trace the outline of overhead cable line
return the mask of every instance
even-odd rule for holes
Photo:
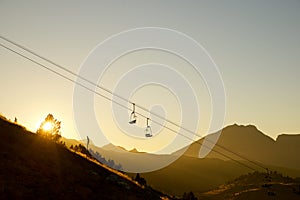
[[[184,130],[193,134],[193,135],[197,135],[196,133],[189,130],[155,113],[151,112],[147,109],[139,105],[137,105],[121,96],[103,87],[98,85],[87,79],[58,64],[40,55],[29,49],[10,40],[2,36],[0,36],[3,40],[5,40],[18,47],[50,63],[71,74],[109,93],[127,102],[135,105],[143,110],[160,118]],[[0,43],[0,46],[28,60],[49,71],[78,85],[86,89],[91,92],[96,94],[116,104],[125,109],[130,110],[128,107],[102,94],[91,89],[83,84],[64,75],[50,68],[45,65],[26,56]],[[218,144],[214,144],[221,148],[257,166],[266,170],[269,170],[260,164],[236,153]],[[150,120],[153,122],[169,130],[186,138],[191,141],[196,143],[201,144],[199,141],[193,139],[169,127],[154,120]],[[250,167],[239,161],[214,149],[211,150],[215,152],[242,165],[243,165],[253,170],[255,170],[254,168]],[[148,117],[138,112],[134,112],[144,118],[148,119]],[[212,149],[203,144],[204,148]],[[207,140],[205,141],[212,142]]]
[[[61,66],[61,65],[56,63],[51,60],[48,59],[43,56],[42,56],[30,49],[11,40],[7,38],[0,35],[0,38],[24,50],[38,57],[39,58],[44,60],[69,73],[77,77],[82,80],[83,80],[92,85],[107,92],[116,97],[128,103],[133,104],[137,107],[152,115],[153,115],[174,125],[181,128],[186,131],[191,133],[196,136],[201,137],[201,135],[199,135],[192,131],[180,125],[153,112],[152,112],[148,109],[127,99],[100,85],[95,83],[88,79],[70,70],[65,67]]]
[[[70,70],[57,63],[42,56],[30,49],[11,40],[7,38],[0,35],[0,38],[24,50],[38,57],[39,58],[44,60],[67,72],[80,79],[85,81],[90,84],[98,88],[103,90],[120,99],[137,107],[144,111],[161,119],[180,128],[185,131],[193,135],[194,136],[201,137],[201,135],[199,135],[193,131],[190,130],[177,123],[174,122],[154,112],[152,112],[146,108],[127,99],[118,94],[117,94],[110,90],[93,82],[90,80]],[[249,162],[256,165],[260,165],[261,168],[265,168],[261,162],[255,161],[249,159],[244,156],[233,151],[221,145],[217,144],[206,138],[206,141],[219,147],[235,155],[236,156],[248,161]],[[149,117],[143,116],[144,118],[148,118]]]

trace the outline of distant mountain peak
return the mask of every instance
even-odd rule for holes
[[[114,144],[110,143],[102,147],[104,149],[110,151],[121,152],[125,153],[123,152],[138,153],[146,153],[144,152],[139,151],[135,148],[131,149],[132,150],[127,150],[127,149],[121,146],[115,146]]]
[[[146,153],[144,152],[139,151],[135,148],[134,148],[128,152],[135,153]]]
[[[110,143],[108,144],[103,146],[102,148],[109,151],[122,152],[127,152],[128,150],[123,147],[114,145],[115,144]]]
[[[232,125],[230,125],[224,128],[224,129],[229,128],[246,128],[258,130],[256,126],[251,124],[245,125],[240,125],[235,123]]]
[[[140,153],[139,152],[136,148],[133,148],[133,149],[128,152],[136,153]]]

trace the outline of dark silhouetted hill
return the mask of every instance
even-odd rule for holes
[[[35,134],[25,130],[25,128],[7,121],[2,116],[0,119],[0,199],[160,199],[160,193],[148,188],[144,189],[124,176],[100,165],[84,158],[70,151],[62,145],[41,137]]]

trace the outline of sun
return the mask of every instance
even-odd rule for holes
[[[52,130],[53,126],[54,125],[50,122],[46,122],[42,127],[43,130],[48,132],[48,131]]]

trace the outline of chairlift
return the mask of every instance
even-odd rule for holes
[[[137,120],[137,117],[135,113],[135,103],[132,103],[133,107],[133,110],[130,116],[130,119],[129,124],[135,124]]]
[[[152,137],[152,131],[150,126],[149,125],[149,118],[147,118],[147,125],[145,131],[145,137]]]

